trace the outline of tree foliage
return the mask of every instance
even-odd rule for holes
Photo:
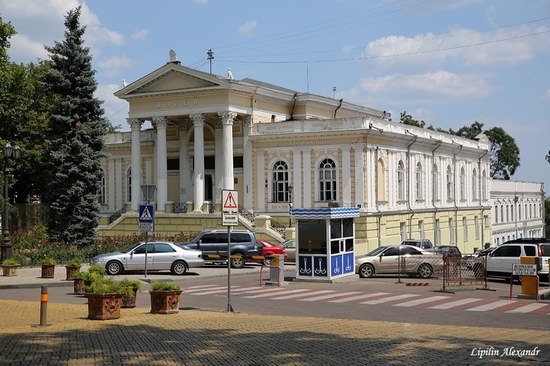
[[[100,162],[105,156],[103,151],[104,145],[102,137],[107,133],[108,123],[104,117],[100,101],[93,96],[97,86],[92,68],[90,51],[83,43],[85,28],[80,26],[79,18],[81,11],[80,7],[68,12],[65,21],[66,30],[64,40],[46,48],[50,55],[52,66],[45,78],[54,94],[59,98],[49,120],[47,140],[48,145],[44,160],[45,167],[48,174],[48,182],[46,200],[50,209],[48,229],[51,237],[58,240],[80,244],[88,244],[93,242],[98,221],[99,203],[98,197],[100,190],[102,172]]]

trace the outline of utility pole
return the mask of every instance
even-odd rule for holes
[[[210,69],[210,74],[212,74],[212,61],[214,58],[214,51],[213,53],[212,49],[208,49],[207,54],[207,58],[209,61],[210,66],[209,71]]]

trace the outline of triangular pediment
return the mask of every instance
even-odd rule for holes
[[[115,93],[118,97],[133,96],[143,94],[193,90],[198,90],[208,88],[224,86],[226,81],[216,76],[205,73],[175,64],[167,64]]]

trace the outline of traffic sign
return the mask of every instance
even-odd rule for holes
[[[142,233],[154,232],[154,205],[139,205],[139,231]]]
[[[537,265],[535,264],[513,264],[513,275],[526,276],[533,276],[537,275]]]
[[[227,212],[223,211],[222,214],[222,225],[227,226],[238,226],[239,222],[238,217],[238,212]]]
[[[223,210],[226,211],[238,211],[238,191],[234,190],[223,190],[222,193]]]

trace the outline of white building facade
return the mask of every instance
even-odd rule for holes
[[[519,238],[540,238],[544,237],[544,203],[545,195],[543,183],[506,180],[492,180],[491,185],[491,200],[493,224],[493,245],[499,245],[509,240],[513,240]]]

